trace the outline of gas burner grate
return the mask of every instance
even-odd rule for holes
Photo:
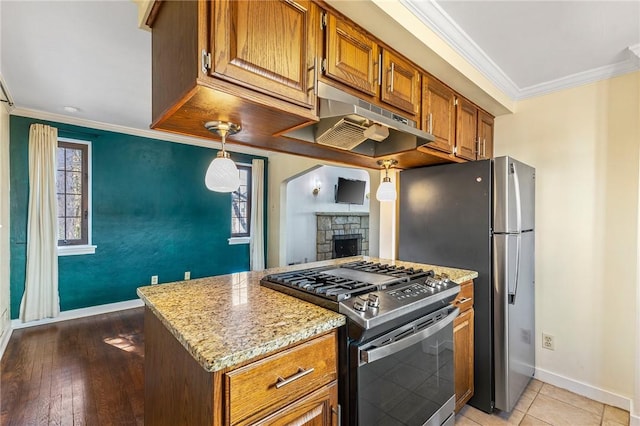
[[[360,270],[365,272],[376,273],[401,278],[407,278],[407,281],[423,277],[425,278],[430,276],[434,276],[433,270],[426,271],[422,269],[417,269],[412,267],[408,267],[362,261],[342,265],[342,267],[351,269]]]
[[[380,286],[370,282],[359,281],[353,277],[342,277],[335,273],[335,266],[318,268],[274,274],[264,278],[263,282],[276,283],[292,289],[337,302],[345,300],[349,298],[380,289]],[[421,269],[364,261],[359,261],[339,265],[338,269],[349,269],[393,278],[388,285],[394,285],[400,283],[404,283],[418,279],[425,279],[434,276],[434,272]]]

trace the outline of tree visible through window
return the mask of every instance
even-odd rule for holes
[[[232,193],[231,232],[232,237],[250,237],[250,222],[251,200],[251,166],[238,165],[240,177],[240,188]]]
[[[88,145],[84,144],[59,141],[57,151],[57,176],[58,226],[58,246],[88,244],[88,197],[87,193],[88,173]]]

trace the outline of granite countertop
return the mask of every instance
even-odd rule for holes
[[[147,306],[206,371],[213,372],[233,366],[341,326],[345,324],[345,316],[259,285],[260,279],[266,275],[291,270],[334,265],[363,259],[378,262],[432,269],[437,273],[447,273],[453,281],[461,283],[477,277],[476,272],[444,267],[358,256],[269,269],[262,271],[244,272],[137,288],[137,293]]]

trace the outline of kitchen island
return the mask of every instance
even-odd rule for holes
[[[356,257],[318,262],[254,272],[246,272],[138,288],[138,294],[145,304],[145,423],[150,425],[175,424],[205,425],[244,424],[259,422],[270,424],[301,418],[319,420],[320,424],[334,424],[337,411],[337,356],[336,329],[345,324],[345,318],[339,314],[260,286],[259,281],[265,275],[290,270],[334,265],[364,259]],[[447,273],[453,281],[461,283],[475,278],[475,272],[433,266],[436,273]],[[394,262],[404,266],[432,267],[404,262]],[[394,263],[383,259],[363,258],[372,261]]]

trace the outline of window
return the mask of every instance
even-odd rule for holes
[[[90,229],[90,205],[89,164],[90,146],[88,142],[63,138],[59,138],[57,152],[57,173],[56,178],[58,210],[58,240],[59,254],[82,254],[95,252],[95,246],[91,246]]]
[[[240,188],[232,193],[231,214],[231,238],[250,237],[250,223],[251,201],[251,166],[245,165],[238,165],[240,177]]]

